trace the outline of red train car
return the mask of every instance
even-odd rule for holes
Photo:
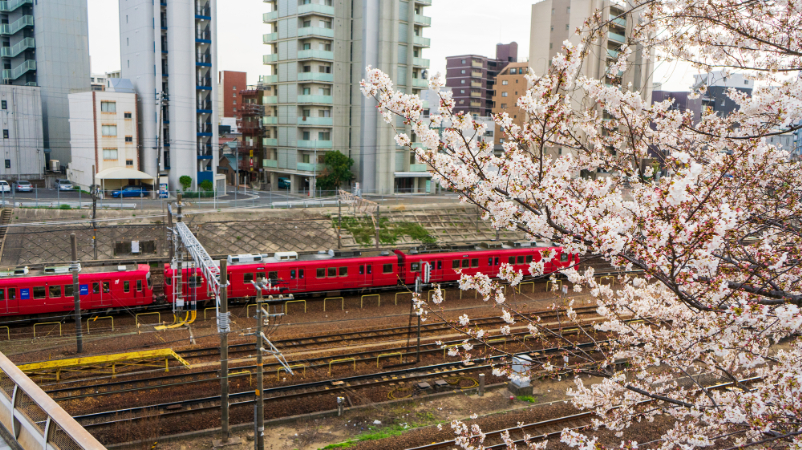
[[[73,284],[72,275],[68,268],[64,266],[32,271],[21,269],[0,274],[0,316],[19,316],[69,312],[74,310]],[[120,308],[152,304],[153,298],[149,265],[118,266],[116,272],[106,267],[83,267],[79,275],[81,310]]]

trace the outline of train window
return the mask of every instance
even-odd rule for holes
[[[340,267],[339,270],[339,276],[347,276],[347,267]]]
[[[437,269],[440,270],[442,269],[442,261],[437,261]]]
[[[36,299],[44,299],[46,296],[46,288],[43,286],[37,286],[33,287],[33,298]]]
[[[152,280],[149,272],[146,276],[147,285],[149,289],[152,289]],[[141,286],[138,280],[138,289],[136,290],[141,290]]]
[[[526,258],[526,263],[531,263],[533,259],[533,256],[531,255],[527,255]]]
[[[372,265],[367,265],[367,272],[368,274],[372,274]]]
[[[493,259],[494,258],[490,257],[488,259],[488,265],[491,266],[493,265]]]
[[[393,272],[393,265],[391,264],[384,264],[383,267],[383,272],[384,274],[388,274]]]
[[[142,280],[136,280],[136,290],[137,292],[141,292],[142,290]]]
[[[299,272],[299,278],[302,279],[304,278],[304,269],[301,269]]]
[[[568,254],[566,253],[561,253],[560,261],[563,262],[567,262],[568,260]]]
[[[472,259],[471,262],[471,267],[475,268],[479,267],[479,259]]]
[[[172,278],[170,277],[166,279],[166,284],[169,286],[173,285],[172,284]]]
[[[495,266],[499,265],[499,258],[497,257],[496,256],[494,265],[497,265]]]
[[[74,297],[73,285],[69,284],[71,285],[65,285],[64,288],[64,297],[70,298]]]
[[[337,268],[335,267],[331,267],[329,268],[328,269],[328,277],[336,277],[337,273]]]
[[[17,299],[16,288],[9,288],[8,291],[8,299],[11,300],[15,300]]]
[[[462,262],[462,268],[468,268],[469,266],[469,262],[471,262],[467,259],[463,259]]]
[[[519,264],[523,264],[524,262],[524,256],[518,256],[517,259],[517,263]]]
[[[271,283],[279,280],[278,276],[277,271],[270,271],[272,272],[268,272],[268,278],[270,279]]]
[[[5,299],[5,291],[4,289],[0,289],[0,301],[4,301]]]
[[[61,290],[62,292],[61,286],[57,285],[55,286],[49,286],[49,298],[61,298]]]
[[[291,277],[289,278],[293,279],[296,279],[296,270],[291,270],[291,274],[290,272]]]
[[[325,278],[326,274],[326,269],[324,268],[318,268],[316,271],[316,277],[319,278]]]
[[[455,269],[459,269],[460,267],[460,260],[453,260],[452,263],[452,268]]]
[[[410,268],[412,272],[419,272],[420,270],[420,263],[416,262],[415,263],[411,263]]]
[[[244,276],[244,283],[251,283],[254,279],[254,274],[252,273],[245,273]]]
[[[108,281],[104,281],[103,284],[103,292],[105,293],[109,293],[110,291],[110,286]]]
[[[92,286],[92,290],[93,294],[99,294],[100,292],[100,286],[98,282],[93,282]]]
[[[128,281],[124,281],[124,292],[128,293],[129,291],[130,293],[130,282]]]
[[[515,264],[515,258],[514,256],[510,256],[508,259],[508,263],[511,264]]]
[[[365,267],[364,265],[360,265],[359,268],[359,274],[361,275],[365,273]]]

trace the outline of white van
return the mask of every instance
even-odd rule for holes
[[[0,180],[0,192],[11,192],[11,188],[8,182],[4,180]]]

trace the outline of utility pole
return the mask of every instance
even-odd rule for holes
[[[80,295],[79,274],[79,263],[77,253],[77,242],[75,233],[71,233],[70,237],[72,254],[73,289],[74,305],[74,312],[76,332],[76,337],[77,353],[79,354],[83,352],[81,317]]]
[[[420,363],[420,344],[421,322],[421,318],[419,314],[417,317],[417,344],[416,359],[416,363]],[[415,293],[420,297],[422,284],[419,275],[416,279],[415,288]]]
[[[176,253],[177,267],[176,284],[174,287],[174,291],[176,294],[176,298],[174,306],[174,312],[176,307],[183,309],[183,305],[182,266],[183,254],[179,249]],[[182,222],[182,193],[177,193],[177,222]],[[179,238],[179,246],[181,242]]]
[[[376,211],[376,222],[375,226],[376,244],[376,249],[380,249],[380,206],[377,206]]]
[[[264,367],[263,369],[262,340],[263,321],[262,304],[263,297],[261,287],[254,283],[257,293],[256,303],[257,314],[256,319],[257,323],[256,334],[257,381],[256,400],[256,435],[254,438],[255,450],[264,450],[264,414],[263,385]]]
[[[97,188],[95,175],[95,165],[92,165],[93,186],[91,190],[92,200],[92,214],[93,244],[94,260],[98,260],[97,247],[97,239],[96,214],[97,198],[96,194],[97,192]]]
[[[337,229],[338,245],[338,249],[342,249],[341,240],[341,221],[342,217],[341,212],[341,203],[339,199],[338,201],[338,224]]]
[[[227,332],[220,332],[220,344],[221,366],[220,372],[221,388],[221,404],[222,408],[221,415],[221,423],[222,433],[221,440],[223,445],[227,444],[230,438],[229,423],[229,391],[228,368],[228,337]],[[227,294],[227,259],[220,260],[220,304],[219,309],[221,314],[225,315],[228,311]]]

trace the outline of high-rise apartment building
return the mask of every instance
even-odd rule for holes
[[[43,142],[43,121],[41,96],[41,89],[37,87],[25,86],[0,86],[0,123],[2,123],[2,138],[0,138],[0,153],[2,161],[0,165],[0,178],[8,181],[24,179],[41,179],[44,171],[45,161]]]
[[[212,79],[217,72],[216,12],[218,0],[172,0],[155,2],[151,0],[119,0],[122,77],[131,80],[138,94],[142,171],[149,174],[167,176],[170,190],[178,189],[180,176],[190,176],[193,188],[205,181],[214,182],[218,159],[218,108],[217,83]]]
[[[70,161],[70,134],[68,93],[90,90],[90,69],[88,45],[88,29],[87,0],[52,0],[46,1],[24,0],[0,1],[0,21],[2,25],[0,58],[3,66],[3,84],[35,86],[40,86],[43,121],[43,150],[53,160],[58,160],[61,166],[66,166]]]
[[[272,12],[264,13],[263,20],[272,27],[262,40],[270,49],[263,62],[270,67],[270,75],[260,77],[261,83],[273,88],[272,95],[264,97],[266,126],[264,139],[265,167],[270,173],[272,187],[278,187],[277,177],[289,178],[292,190],[314,189],[315,176],[323,170],[321,163],[325,152],[337,150],[355,160],[354,172],[363,192],[391,192],[403,185],[420,189],[424,184],[418,178],[425,178],[430,174],[411,170],[410,152],[397,146],[394,140],[395,131],[380,119],[375,100],[363,98],[359,85],[368,65],[381,69],[393,77],[396,88],[407,93],[417,93],[428,87],[427,74],[429,63],[422,53],[430,44],[423,31],[432,21],[422,13],[432,0],[267,0]]]
[[[446,72],[446,86],[451,87],[453,91],[453,98],[456,103],[454,111],[469,113],[475,116],[490,116],[493,109],[493,98],[495,78],[509,63],[517,61],[518,47],[516,41],[509,44],[498,44],[496,48],[496,59],[478,55],[463,55],[447,57]]]
[[[243,102],[239,91],[247,90],[247,73],[234,71],[220,71],[218,82],[218,113],[221,118],[236,118]]]
[[[525,120],[526,112],[517,106],[518,99],[526,93],[527,87],[527,81],[525,77],[529,70],[527,62],[511,62],[495,77],[495,90],[492,98],[493,106],[492,113],[497,114],[507,112],[512,119],[514,124],[521,126]],[[498,125],[495,125],[495,150],[500,151],[505,138],[504,134]]]
[[[727,91],[731,88],[751,96],[754,86],[754,80],[746,79],[742,74],[736,73],[726,74],[721,71],[714,71],[706,74],[698,74],[694,75],[694,83],[691,89],[696,92],[700,92],[704,91],[701,97],[701,104],[702,108],[709,108],[719,115],[725,116],[739,109],[739,105],[727,95]]]

